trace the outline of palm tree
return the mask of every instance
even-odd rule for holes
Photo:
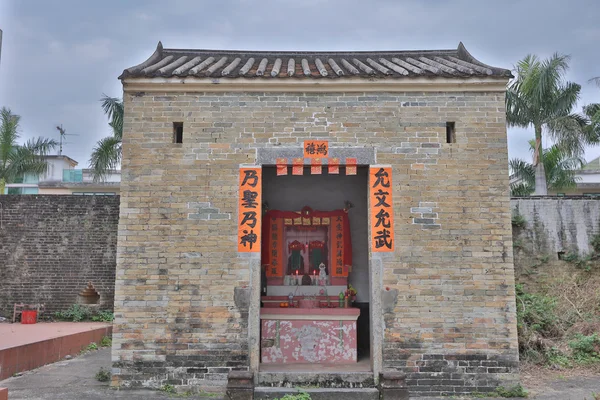
[[[543,150],[543,155],[542,159],[546,176],[547,187],[554,191],[557,191],[576,187],[577,180],[576,171],[582,167],[584,163],[583,159],[579,157],[569,157],[558,145],[554,145],[549,148]],[[512,175],[516,178],[516,182],[511,184],[511,196],[516,197],[522,197],[531,195],[535,191],[536,177],[536,167],[532,164],[520,159],[511,159],[509,165]],[[531,139],[529,142],[532,153],[535,151],[536,141]]]
[[[57,146],[57,142],[51,139],[37,138],[30,139],[23,145],[19,145],[17,142],[20,137],[19,128],[20,116],[13,114],[10,109],[3,107],[0,111],[0,194],[4,194],[5,184],[11,183],[27,174],[41,174],[46,172],[47,168],[47,162],[43,157]]]
[[[583,107],[583,111],[585,116],[589,119],[590,123],[586,128],[588,130],[588,134],[600,136],[600,103],[595,103]],[[595,82],[600,88],[600,77],[590,79],[590,82]]]
[[[542,142],[543,133],[547,134],[556,144],[566,157],[580,157],[583,153],[585,145],[598,143],[598,136],[591,131],[585,128],[588,122],[585,117],[571,113],[578,100],[581,86],[571,82],[564,82],[564,75],[568,69],[569,56],[555,54],[548,59],[541,61],[535,56],[529,55],[522,60],[518,62],[515,70],[516,76],[510,83],[506,93],[507,121],[509,125],[526,128],[534,127],[535,139],[533,159],[533,166],[535,170],[535,195],[547,195],[547,185]]]
[[[103,180],[111,170],[116,169],[120,164],[122,153],[122,138],[124,110],[123,101],[120,99],[104,95],[101,99],[103,109],[110,121],[108,125],[112,128],[113,134],[98,141],[92,152],[91,157],[89,161],[93,176],[95,181]]]

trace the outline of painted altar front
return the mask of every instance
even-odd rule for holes
[[[328,211],[318,211],[305,206],[300,212],[269,210],[263,215],[262,244],[263,292],[261,314],[261,359],[263,363],[353,363],[357,361],[357,320],[361,311],[357,308],[352,308],[353,290],[348,284],[348,277],[352,270],[352,251],[348,209]]]

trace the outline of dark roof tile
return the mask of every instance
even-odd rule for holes
[[[149,77],[211,77],[276,79],[333,79],[343,77],[380,77],[401,78],[415,76],[464,77],[512,77],[511,71],[505,69],[491,67],[480,62],[470,55],[461,42],[456,50],[410,51],[344,52],[274,52],[252,51],[202,50],[164,49],[159,41],[156,51],[145,61],[138,65],[124,70],[119,79]]]

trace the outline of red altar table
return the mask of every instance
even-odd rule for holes
[[[261,359],[263,363],[325,363],[348,364],[357,362],[357,335],[356,322],[361,310],[355,308],[261,308]]]

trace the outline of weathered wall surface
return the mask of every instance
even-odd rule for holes
[[[113,384],[157,387],[165,383],[191,387],[223,385],[229,370],[249,368],[248,312],[236,300],[236,294],[251,285],[248,258],[238,257],[236,231],[239,164],[258,164],[257,153],[265,149],[281,152],[300,152],[305,139],[328,140],[331,148],[364,148],[374,151],[377,164],[392,164],[394,177],[395,253],[379,258],[377,286],[383,293],[384,317],[376,315],[375,337],[383,343],[382,353],[372,355],[382,361],[383,369],[406,371],[412,391],[431,394],[482,391],[517,379],[518,357],[504,103],[504,93],[167,93],[125,93],[124,154],[115,303],[116,325],[113,342]],[[183,144],[173,143],[173,121],[184,123]],[[456,122],[456,143],[446,144],[446,121]]]
[[[525,220],[525,227],[515,229],[515,237],[524,240],[531,244],[533,254],[544,255],[549,255],[556,258],[559,252],[568,253],[572,252],[584,255],[592,252],[590,242],[594,235],[600,233],[600,199],[580,198],[569,199],[565,198],[525,198],[511,200],[511,208],[514,214],[520,214]]]
[[[100,295],[99,304],[100,309],[113,310],[119,200],[118,196],[12,195],[0,196],[0,315],[12,318],[13,303],[44,303],[48,313],[65,309],[78,302],[78,295],[90,281]]]

